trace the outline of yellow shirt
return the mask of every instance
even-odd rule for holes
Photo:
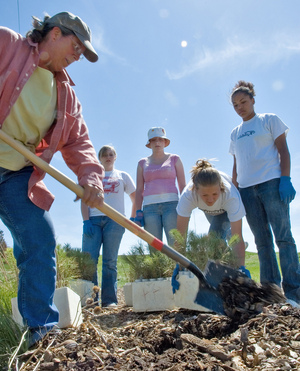
[[[3,124],[2,130],[13,138],[21,142],[31,151],[35,154],[35,149],[47,132],[52,124],[56,116],[56,109],[57,97],[56,82],[52,73],[45,69],[38,67],[33,73],[25,85],[17,100]],[[15,171],[19,170],[25,166],[30,165],[30,162],[15,150],[0,140],[0,167]]]

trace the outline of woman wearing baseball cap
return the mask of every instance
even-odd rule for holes
[[[180,194],[185,186],[185,178],[183,165],[179,156],[175,154],[165,153],[165,148],[170,144],[170,140],[167,138],[165,129],[161,127],[153,127],[148,132],[148,140],[146,144],[147,148],[151,149],[152,153],[150,156],[143,158],[138,162],[137,173],[136,206],[137,210],[135,220],[136,223],[145,227],[143,228],[162,241],[164,229],[167,238],[168,244],[173,245],[173,240],[169,234],[170,230],[176,228],[177,220],[177,214],[176,209],[178,201],[178,188]],[[151,254],[156,251],[149,246]],[[176,179],[178,187],[176,185]]]
[[[56,151],[60,151],[67,165],[76,175],[79,183],[84,189],[83,201],[92,208],[103,205],[103,192],[102,179],[104,173],[88,135],[88,130],[81,112],[81,106],[72,87],[73,83],[65,69],[83,55],[91,62],[96,62],[98,58],[97,54],[91,44],[91,33],[89,27],[78,17],[68,12],[62,12],[51,17],[46,15],[43,22],[34,17],[33,28],[27,33],[26,38],[10,29],[0,26],[0,89],[1,93],[0,106],[0,123],[2,130],[20,142],[49,164]],[[35,167],[21,155],[0,140],[0,217],[11,233],[14,241],[14,253],[19,271],[18,306],[25,325],[29,328],[29,347],[38,341],[58,323],[59,314],[53,300],[56,283],[55,234],[49,213],[54,197],[47,189],[42,180],[46,174],[40,169]]]

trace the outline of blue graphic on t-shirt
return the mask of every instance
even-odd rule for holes
[[[251,130],[247,131],[239,136],[238,137],[237,139],[240,139],[247,136],[247,137],[252,135],[256,133],[255,132],[254,130]]]

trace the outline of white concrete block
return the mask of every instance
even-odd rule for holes
[[[125,300],[126,305],[132,307],[133,305],[132,287],[132,283],[126,283],[123,287],[123,289]]]
[[[132,292],[133,310],[136,312],[140,312],[161,311],[175,308],[174,297],[172,291],[171,282],[171,278],[165,278],[167,279],[160,278],[162,279],[152,279],[148,280],[136,281],[132,283]]]
[[[194,302],[196,298],[199,288],[199,280],[194,274],[189,271],[180,271],[178,275],[178,280],[180,284],[179,290],[175,291],[174,298],[175,306],[186,309],[195,310],[203,312],[211,312],[210,310]]]
[[[90,281],[79,279],[75,279],[77,280],[71,280],[69,284],[70,288],[77,294],[80,296],[81,301],[81,305],[84,306],[86,305],[86,301],[87,299],[92,297],[93,291],[94,283]]]
[[[57,326],[60,328],[75,327],[79,326],[82,322],[82,316],[80,298],[74,291],[67,287],[63,287],[55,290],[54,298],[54,302],[59,312],[59,322]],[[18,309],[17,299],[16,297],[11,299],[12,309],[12,315],[15,322],[22,326],[23,326],[23,320]]]

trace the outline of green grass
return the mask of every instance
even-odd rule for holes
[[[247,252],[246,250],[246,264],[245,264],[248,270],[250,271],[252,279],[257,282],[261,281],[260,280],[259,265],[258,254],[253,252]]]

